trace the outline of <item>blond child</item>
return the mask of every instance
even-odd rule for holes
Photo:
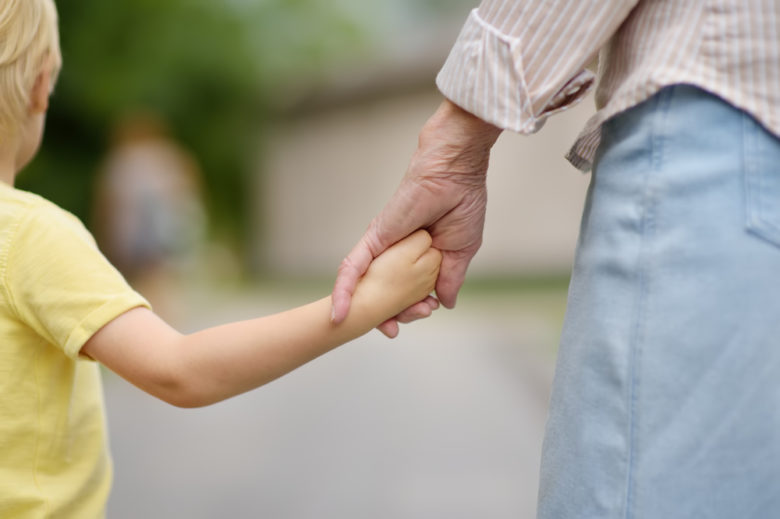
[[[15,176],[36,153],[41,140],[49,95],[61,63],[55,5],[52,0],[0,0],[0,517],[58,517],[91,518],[103,516],[111,479],[98,361],[147,392],[173,405],[185,407],[205,406],[260,386],[362,334],[414,303],[428,297],[438,275],[440,256],[427,233],[420,230],[378,257],[355,290],[351,313],[341,325],[332,325],[330,297],[275,315],[219,326],[183,336],[160,319],[99,252],[90,234],[75,217],[40,197],[13,188]]]

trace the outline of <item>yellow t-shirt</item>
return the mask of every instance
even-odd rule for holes
[[[0,518],[32,518],[55,517],[89,519],[103,516],[111,482],[111,463],[108,452],[103,400],[99,369],[96,363],[78,356],[81,347],[100,328],[125,311],[149,304],[134,291],[100,253],[92,237],[77,218],[42,198],[0,182]]]

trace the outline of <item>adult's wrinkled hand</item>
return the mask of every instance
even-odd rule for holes
[[[407,171],[394,195],[380,213],[374,219],[361,239],[340,265],[332,296],[333,305],[332,320],[337,324],[343,321],[348,313],[352,294],[360,277],[366,272],[372,260],[390,246],[420,228],[427,229],[433,240],[432,246],[442,251],[442,261],[436,288],[437,299],[447,308],[455,307],[458,292],[464,281],[468,265],[481,245],[486,205],[486,176],[490,150],[502,131],[445,100],[421,130],[417,149],[413,155]],[[377,327],[389,338],[398,335],[398,324],[429,316],[438,305],[438,300],[429,296]]]

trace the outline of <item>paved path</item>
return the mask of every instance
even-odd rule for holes
[[[436,318],[404,328],[400,337],[391,343],[376,331],[256,391],[202,410],[180,410],[157,401],[112,375],[106,375],[106,391],[115,467],[115,482],[108,515],[111,519],[150,518],[390,519],[533,518],[538,481],[539,454],[553,363],[552,347],[558,335],[561,295],[535,297],[506,294],[488,297],[462,297],[457,310],[437,312]],[[304,300],[269,303],[260,294],[238,298],[228,295],[194,303],[187,326],[198,327],[287,308]]]

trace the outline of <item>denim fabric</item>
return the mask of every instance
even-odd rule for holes
[[[688,518],[780,518],[780,141],[744,113],[712,95],[689,85],[676,85],[664,89],[644,103],[606,122],[583,216],[543,450],[538,516],[545,519],[586,518]]]

